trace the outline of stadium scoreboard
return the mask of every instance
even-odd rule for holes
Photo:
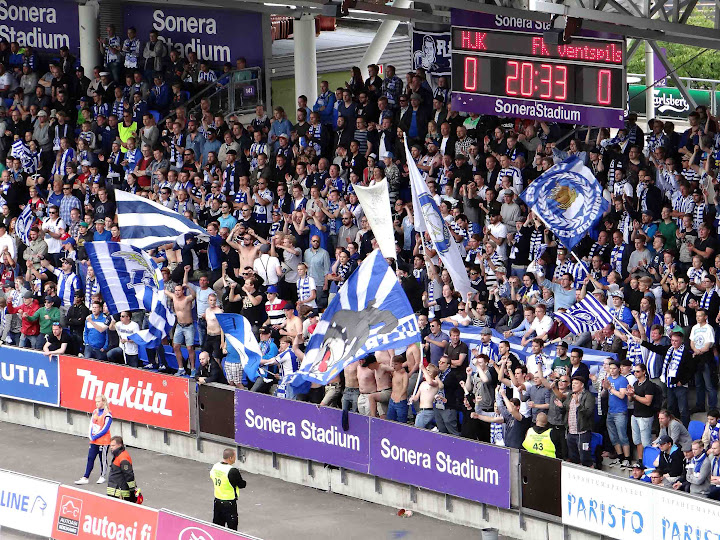
[[[459,111],[522,117],[545,121],[555,121],[583,125],[617,127],[623,127],[627,96],[626,83],[626,52],[624,39],[618,36],[588,32],[582,32],[569,43],[561,45],[548,43],[542,33],[550,29],[549,23],[516,18],[453,10],[452,17],[452,76],[453,108]]]

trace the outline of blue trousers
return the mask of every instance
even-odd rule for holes
[[[388,408],[386,418],[387,420],[396,421],[402,423],[407,423],[408,415],[408,405],[407,401],[396,402],[390,399],[388,403]]]
[[[90,443],[88,451],[86,470],[85,469],[84,477],[88,479],[94,467],[95,460],[99,457],[100,459],[100,475],[107,478],[107,461],[109,449],[109,445],[99,445]]]

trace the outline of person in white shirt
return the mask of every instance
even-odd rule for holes
[[[120,321],[116,323],[113,319],[109,328],[117,332],[119,340],[119,346],[108,351],[107,355],[109,360],[120,364],[124,363],[132,367],[139,367],[139,349],[137,343],[129,339],[130,336],[140,331],[139,325],[130,319],[131,315],[129,311],[123,311],[120,315]]]
[[[277,285],[279,279],[282,274],[282,270],[279,258],[269,255],[270,245],[266,243],[260,246],[260,256],[253,261],[253,268],[255,272],[263,281],[266,286],[273,285]]]
[[[690,334],[690,345],[694,356],[698,366],[695,377],[695,382],[697,394],[697,402],[695,410],[700,411],[705,410],[705,395],[708,394],[708,409],[715,409],[717,406],[717,392],[713,385],[711,376],[710,363],[714,361],[713,354],[713,347],[715,343],[715,333],[713,328],[708,322],[708,315],[706,310],[699,307],[696,311],[697,324],[692,327]]]
[[[521,341],[521,345],[525,347],[532,337],[543,339],[545,338],[552,325],[553,321],[551,317],[546,314],[547,309],[544,304],[539,304],[535,306],[535,318],[531,324],[529,329],[525,332]]]
[[[16,246],[15,241],[6,231],[6,227],[4,222],[0,222],[0,253],[6,250],[14,261],[16,258]]]
[[[44,218],[42,222],[41,228],[45,233],[45,241],[48,247],[48,253],[54,265],[58,266],[59,255],[62,249],[62,237],[66,230],[66,226],[64,222],[59,216],[59,208],[51,205],[48,209],[48,217]]]
[[[529,373],[538,373],[538,367],[541,365],[543,377],[547,378],[551,375],[553,360],[549,355],[543,353],[543,349],[545,344],[543,339],[539,338],[532,339],[532,355],[528,356],[526,361],[526,365]]]
[[[310,308],[317,308],[316,297],[316,284],[314,279],[307,275],[307,265],[304,263],[299,263],[297,269],[298,276],[297,287],[297,299],[296,306],[304,305]]]
[[[501,215],[498,213],[493,213],[489,215],[489,226],[485,227],[484,231],[486,235],[486,240],[491,240],[496,244],[497,248],[496,250],[501,260],[506,262],[507,258],[507,248],[506,241],[509,232],[507,226],[503,223]]]

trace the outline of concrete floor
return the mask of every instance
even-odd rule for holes
[[[240,531],[267,540],[283,540],[289,538],[320,540],[342,537],[348,539],[451,538],[455,540],[480,539],[481,531],[414,514],[411,518],[398,518],[395,509],[313,489],[271,478],[242,473],[248,484],[239,501]],[[146,505],[156,508],[164,507],[199,519],[212,520],[212,487],[208,475],[209,467],[202,463],[130,448],[139,485],[142,489]],[[81,476],[85,468],[87,443],[79,437],[0,422],[0,468],[70,484]],[[100,472],[96,467],[91,476],[91,483],[80,487],[102,494],[107,486],[94,484]],[[16,540],[31,537],[6,530],[0,530],[0,540]]]

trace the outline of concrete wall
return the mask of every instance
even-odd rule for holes
[[[403,508],[439,519],[476,528],[498,528],[501,534],[515,538],[539,540],[595,540],[603,537],[588,532],[566,529],[558,522],[548,522],[547,518],[522,514],[512,509],[501,509],[382,479],[317,463],[245,447],[239,447],[239,468],[250,473],[263,475],[396,508]],[[113,433],[121,435],[127,445],[209,464],[214,463],[224,447],[234,445],[232,441],[209,440],[175,432],[168,432],[115,419],[113,423]],[[88,414],[64,409],[47,407],[3,398],[0,402],[0,421],[8,422],[83,437],[87,436]],[[513,467],[517,468],[518,453],[512,453]],[[517,500],[517,486],[513,486],[512,500]]]

